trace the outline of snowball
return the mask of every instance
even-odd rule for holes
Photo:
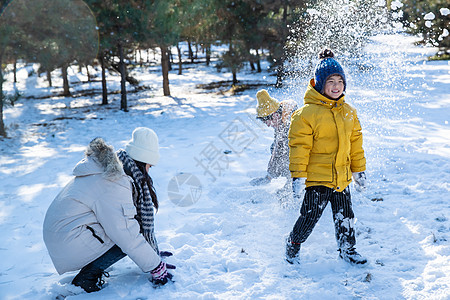
[[[385,6],[386,5],[386,1],[384,0],[378,0],[377,5],[380,6]]]
[[[399,19],[403,17],[403,11],[398,11],[400,12],[394,12],[392,15],[394,19]]]
[[[446,16],[450,14],[450,9],[446,8],[441,8],[440,11],[441,15]]]
[[[434,13],[430,12],[431,13],[427,13],[424,17],[425,20],[431,20],[435,19],[435,17]]]
[[[432,24],[432,22],[430,21],[426,21],[425,24],[426,27],[431,28]]]
[[[443,37],[447,37],[449,34],[449,32],[445,27],[441,36]]]
[[[402,4],[399,0],[396,0],[392,1],[391,5],[391,9],[395,10],[399,8],[403,7],[403,2]]]

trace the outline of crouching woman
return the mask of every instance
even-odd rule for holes
[[[107,145],[102,138],[96,138],[89,145],[85,153],[86,157],[76,165],[73,172],[74,178],[67,184],[50,205],[46,214],[43,227],[43,238],[53,263],[58,273],[62,274],[71,271],[80,270],[71,283],[79,286],[87,292],[92,292],[100,290],[103,283],[102,276],[108,276],[105,270],[113,264],[127,255],[145,272],[152,272],[150,280],[157,284],[164,284],[173,277],[167,270],[167,265],[162,261],[157,248],[147,241],[142,232],[133,198],[133,182],[124,172],[122,165],[112,146]]]

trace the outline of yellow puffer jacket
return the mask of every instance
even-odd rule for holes
[[[351,182],[352,172],[364,172],[366,162],[362,146],[363,140],[360,123],[355,109],[344,101],[344,96],[335,101],[322,95],[313,88],[314,81],[312,79],[306,91],[304,101],[305,105],[293,114],[289,134],[290,162],[289,167],[292,177],[301,177],[306,178],[306,186],[326,186],[342,192]]]

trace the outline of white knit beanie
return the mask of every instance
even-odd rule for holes
[[[156,165],[160,159],[158,138],[155,132],[151,129],[144,127],[139,127],[134,130],[132,134],[132,138],[125,147],[125,149],[128,154],[132,159],[152,165]]]

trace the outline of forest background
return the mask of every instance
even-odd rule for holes
[[[176,71],[182,75],[184,63],[209,65],[211,61],[211,46],[224,44],[227,48],[215,61],[218,70],[225,68],[232,73],[232,81],[219,83],[239,89],[238,73],[247,63],[253,72],[261,72],[261,59],[268,60],[270,69],[277,75],[275,86],[281,88],[286,79],[298,73],[304,73],[311,69],[313,60],[322,46],[327,45],[342,57],[357,57],[367,39],[384,28],[395,26],[412,34],[421,35],[421,43],[437,47],[436,59],[449,59],[450,40],[448,31],[450,16],[445,0],[387,0],[340,0],[329,2],[321,0],[108,0],[13,0],[0,0],[1,15],[0,22],[0,139],[8,136],[4,121],[3,108],[7,105],[13,105],[22,96],[18,90],[13,94],[4,93],[3,86],[5,72],[12,72],[16,83],[17,63],[39,64],[38,75],[45,74],[50,88],[53,84],[51,76],[61,76],[63,84],[62,96],[71,96],[71,91],[67,71],[67,67],[76,66],[87,72],[89,81],[97,79],[89,77],[90,68],[102,68],[102,105],[108,105],[108,89],[106,76],[110,71],[121,75],[121,94],[120,109],[127,112],[127,84],[135,90],[147,89],[129,74],[133,67],[161,63],[164,96],[170,96],[169,72]],[[188,43],[187,54],[181,51],[180,43]],[[198,59],[198,51],[205,53],[205,59]],[[174,58],[171,50],[177,48],[178,57]],[[157,56],[160,62],[154,62]]]

